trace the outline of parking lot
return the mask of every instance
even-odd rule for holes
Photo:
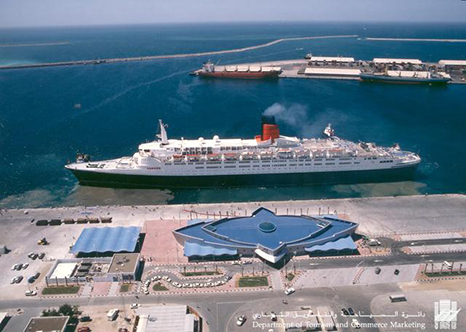
[[[358,279],[357,284],[369,284],[388,283],[409,282],[414,281],[418,272],[419,268],[419,264],[412,264],[410,265],[384,266],[380,267],[380,272],[376,274],[377,267],[370,267],[364,268],[363,272]],[[400,271],[396,276],[395,270]]]
[[[359,268],[350,268],[340,269],[334,268],[336,269],[319,269],[306,271],[306,272],[299,276],[297,280],[293,283],[293,287],[298,288],[327,287],[339,286],[348,285],[352,285],[357,272],[358,272]]]

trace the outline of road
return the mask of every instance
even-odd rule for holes
[[[396,285],[386,286],[378,286],[360,287],[364,292],[364,296],[360,296],[358,286],[335,288],[306,289],[287,297],[280,291],[224,293],[212,293],[207,296],[199,294],[168,295],[155,295],[125,298],[124,303],[138,302],[142,305],[155,305],[186,304],[198,311],[208,325],[210,332],[221,331],[237,331],[235,317],[245,312],[250,319],[248,323],[242,330],[247,331],[247,326],[252,323],[252,312],[269,311],[273,310],[277,312],[288,310],[298,310],[302,306],[310,306],[314,307],[327,303],[331,310],[339,312],[340,307],[351,306],[356,310],[366,313],[370,312],[370,301],[374,294],[379,294],[381,290],[392,292],[398,289]],[[15,308],[20,308],[24,309],[24,314],[12,318],[5,331],[13,331],[10,326],[19,326],[18,321],[24,321],[25,326],[29,317],[35,315],[44,309],[58,306],[64,303],[70,303],[81,306],[110,305],[118,306],[122,301],[120,296],[112,297],[81,298],[65,299],[32,299],[10,300],[0,302],[0,310]],[[288,304],[283,304],[282,299],[288,299]]]

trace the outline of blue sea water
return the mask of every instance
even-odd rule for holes
[[[147,204],[275,200],[445,193],[464,193],[466,189],[466,169],[465,136],[466,118],[465,85],[450,85],[443,87],[365,84],[355,81],[283,79],[276,82],[256,81],[205,80],[187,75],[208,59],[222,64],[301,58],[306,54],[351,56],[361,60],[381,57],[418,58],[428,62],[443,59],[466,59],[466,43],[370,41],[358,38],[345,38],[284,42],[265,48],[245,52],[204,57],[81,66],[0,71],[0,207],[112,204]],[[338,136],[355,141],[370,141],[382,145],[400,144],[402,148],[419,153],[423,159],[415,180],[397,183],[273,188],[204,189],[171,192],[167,190],[121,190],[79,187],[74,177],[62,167],[80,150],[90,154],[96,160],[131,155],[140,143],[155,138],[158,118],[169,124],[169,136],[190,138],[219,136],[224,137],[252,137],[258,133],[261,113],[276,102],[282,105],[293,115],[294,109],[302,112],[299,126],[281,123],[281,132],[286,135],[309,136],[318,135],[328,122],[332,123]],[[433,38],[466,39],[466,24],[377,24],[245,23],[241,24],[208,24],[16,29],[0,29],[0,65],[90,59],[201,52],[246,47],[288,37],[356,34],[363,37]],[[11,44],[64,43],[59,45],[11,47]]]

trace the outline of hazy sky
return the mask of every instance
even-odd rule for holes
[[[0,27],[67,25],[123,24],[154,23],[260,21],[383,21],[466,22],[466,1],[456,0],[0,0]]]

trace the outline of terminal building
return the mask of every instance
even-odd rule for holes
[[[270,210],[261,207],[248,217],[242,217],[226,218],[214,221],[208,220],[201,220],[174,231],[174,235],[178,242],[184,246],[184,255],[193,260],[199,260],[203,259],[218,260],[244,256],[251,257],[255,256],[273,264],[278,262],[287,255],[320,254],[326,252],[356,252],[356,246],[351,236],[357,228],[359,224],[339,219],[333,216],[300,216],[276,215]]]
[[[121,253],[115,254],[111,257],[74,258],[68,259],[57,259],[45,277],[47,285],[71,284],[76,283],[82,283],[90,281],[99,282],[120,282],[137,280],[140,274],[141,262],[140,253]]]

